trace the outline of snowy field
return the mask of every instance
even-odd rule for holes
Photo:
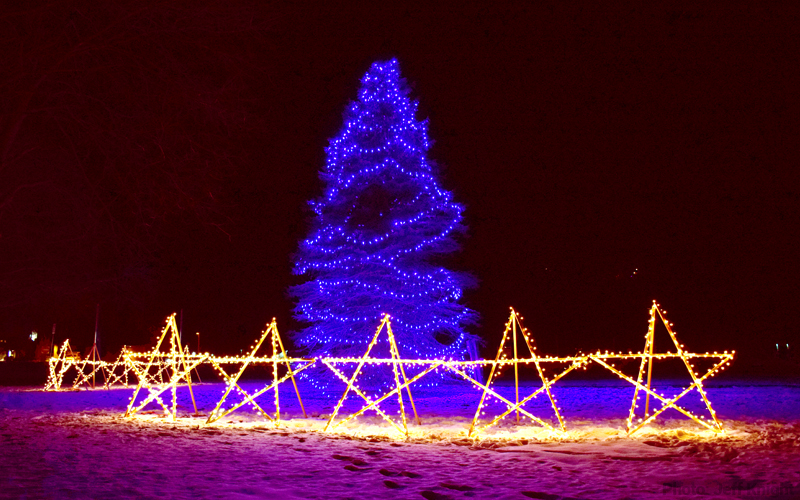
[[[410,424],[411,438],[403,438],[372,412],[327,434],[321,431],[342,390],[323,396],[301,382],[300,390],[309,417],[304,419],[290,383],[280,386],[282,425],[276,429],[248,407],[243,407],[216,424],[204,426],[205,418],[194,416],[187,388],[179,389],[179,421],[165,421],[155,406],[129,420],[122,417],[133,389],[87,390],[47,393],[29,388],[0,388],[0,496],[7,498],[363,498],[421,499],[472,498],[544,499],[567,498],[800,498],[800,383],[714,380],[707,391],[727,433],[719,437],[670,409],[657,422],[629,439],[623,430],[634,388],[617,380],[560,382],[554,389],[569,431],[566,438],[555,438],[537,424],[515,425],[511,416],[475,439],[465,437],[481,393],[465,385],[451,383],[436,389],[418,388],[413,394],[423,425]],[[221,397],[222,383],[194,385],[199,412],[207,414]],[[538,398],[525,408],[555,424],[548,400]],[[271,392],[257,399],[264,409],[274,411]],[[343,416],[357,407],[357,400],[349,397]],[[700,412],[699,401],[686,399],[686,406]],[[264,385],[247,381],[245,390],[256,390]],[[665,394],[680,387],[662,383]],[[486,417],[495,414],[500,406],[489,406]],[[396,414],[396,403],[381,406]],[[538,387],[531,382],[521,396]],[[503,387],[509,397],[513,388]]]

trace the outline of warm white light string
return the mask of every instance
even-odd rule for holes
[[[174,314],[170,316],[155,347],[147,353],[136,353],[124,349],[115,362],[81,360],[71,351],[68,340],[49,361],[50,376],[44,390],[59,390],[68,371],[72,369],[77,373],[73,386],[91,385],[89,378],[99,371],[104,374],[106,388],[114,384],[127,384],[127,373],[134,373],[139,381],[124,416],[131,417],[151,403],[161,405],[165,416],[174,421],[177,417],[177,387],[183,383],[191,389],[191,372],[204,363],[210,364],[227,384],[221,399],[207,417],[206,424],[212,424],[248,404],[276,426],[280,423],[278,385],[291,379],[304,417],[306,413],[294,375],[320,361],[347,387],[327,420],[324,431],[332,431],[369,411],[374,411],[404,437],[410,436],[403,393],[407,394],[417,424],[421,424],[411,392],[411,385],[440,368],[461,377],[482,392],[468,435],[474,437],[515,413],[517,423],[522,415],[557,436],[565,436],[566,425],[551,387],[570,372],[595,362],[635,387],[626,426],[627,434],[632,435],[653,421],[670,407],[717,434],[724,432],[702,383],[729,365],[736,352],[690,353],[680,344],[664,310],[654,301],[650,311],[649,325],[644,350],[636,353],[600,352],[563,357],[538,356],[529,332],[521,323],[522,318],[512,307],[495,360],[459,361],[444,359],[403,359],[400,355],[388,314],[384,316],[363,356],[357,357],[290,358],[286,353],[274,317],[246,356],[217,356],[207,353],[192,353],[181,347]],[[652,363],[666,359],[681,359],[693,382],[671,399],[651,388]],[[357,383],[363,372],[377,366],[388,366],[392,371],[392,389],[371,398]],[[244,390],[238,383],[247,366],[272,364],[272,382],[252,394]],[[525,409],[524,405],[541,394],[547,394],[557,423],[556,427]],[[542,386],[520,400],[519,369],[534,366]],[[505,368],[513,368],[515,375],[514,402],[500,394],[491,387]],[[661,320],[675,348],[674,352],[654,352],[654,338],[657,318]],[[708,411],[708,417],[703,417],[678,405],[677,401],[693,391],[699,394]],[[351,414],[337,421],[345,401],[352,393],[363,400],[363,405]],[[614,362],[641,359],[636,379],[622,372]],[[377,358],[370,355],[380,338],[384,333],[389,343],[390,358]],[[267,413],[256,401],[257,397],[274,390],[274,414]],[[487,402],[491,397],[506,406],[505,411],[493,417],[486,417]],[[391,417],[379,405],[392,397],[397,397],[398,417]],[[470,376],[471,369],[485,366],[491,368],[487,381],[483,383]],[[715,360],[713,366],[700,376],[692,363],[698,359]],[[258,351],[268,337],[272,346],[272,356],[257,356]],[[638,418],[636,410],[641,391],[646,398],[644,415]],[[351,376],[344,375],[341,365],[357,365]],[[528,352],[521,357],[517,341],[520,335]],[[225,408],[226,401],[234,391],[241,398]],[[161,395],[170,390],[171,408],[164,403]],[[662,406],[650,412],[650,396]],[[147,389],[147,396],[136,405],[137,397],[142,389]],[[411,378],[405,373],[408,368],[422,370]],[[548,375],[546,366],[558,365],[554,375]],[[168,337],[170,348],[162,352],[160,347]],[[239,366],[232,376],[224,366]],[[124,371],[116,373],[121,365]]]
[[[103,381],[102,387],[106,389],[118,386],[129,386],[128,376],[132,371],[132,367],[126,358],[127,350],[124,346],[114,363],[96,359],[82,359],[72,351],[67,339],[61,347],[56,349],[56,354],[48,359],[49,375],[44,390],[49,391],[61,391],[66,376],[71,372],[75,372],[72,384],[72,389],[77,389],[82,387],[91,388],[96,388],[96,375],[102,376]]]

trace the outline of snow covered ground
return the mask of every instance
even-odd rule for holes
[[[633,387],[617,380],[559,382],[555,390],[569,430],[567,438],[556,439],[540,427],[528,423],[516,426],[511,418],[473,440],[465,436],[481,393],[467,386],[451,383],[436,389],[418,389],[414,394],[422,425],[411,425],[411,437],[406,441],[372,413],[329,434],[320,431],[342,391],[323,396],[301,383],[301,393],[309,418],[303,418],[290,384],[280,386],[281,408],[285,420],[277,430],[246,406],[214,425],[204,426],[205,418],[192,416],[192,404],[186,388],[179,390],[179,421],[166,421],[154,407],[130,420],[121,417],[133,389],[88,390],[47,393],[32,389],[0,388],[0,497],[9,498],[453,498],[585,498],[800,498],[800,384],[788,382],[750,382],[719,379],[708,385],[710,398],[728,432],[718,437],[670,409],[656,424],[630,438],[623,431]],[[224,386],[208,383],[193,387],[200,412],[212,410]],[[554,423],[548,401],[537,398],[529,408],[534,414]],[[273,410],[270,392],[257,400],[266,410]],[[356,399],[349,399],[344,415],[358,406]],[[246,382],[245,389],[257,389],[264,384]],[[698,401],[686,401],[699,412]],[[487,408],[487,417],[500,407]],[[670,383],[661,386],[670,393]]]

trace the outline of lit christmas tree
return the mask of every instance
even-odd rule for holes
[[[295,261],[295,274],[310,276],[311,280],[292,288],[291,293],[298,299],[295,316],[311,326],[295,334],[295,341],[315,356],[361,356],[385,312],[390,315],[399,348],[403,358],[433,358],[466,359],[476,356],[476,337],[464,331],[464,326],[475,321],[477,313],[459,303],[463,289],[473,283],[471,277],[435,266],[440,256],[458,249],[455,237],[465,229],[461,224],[463,207],[452,200],[452,194],[439,186],[435,165],[425,157],[431,143],[427,135],[427,122],[414,119],[417,103],[408,99],[409,90],[400,74],[398,61],[375,62],[363,78],[358,98],[345,112],[343,130],[329,144],[325,169],[320,175],[325,185],[323,197],[310,203],[315,213],[309,238],[301,242]]]

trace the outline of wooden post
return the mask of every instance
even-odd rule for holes
[[[480,413],[484,403],[489,386],[494,376],[497,366],[502,354],[504,345],[508,335],[509,325],[507,323],[494,363],[492,363],[488,379],[486,385],[484,386],[480,401],[468,433],[468,437],[472,437],[476,424],[480,416]],[[516,313],[511,307],[511,312],[512,316]],[[508,320],[513,322],[513,317]]]
[[[51,341],[49,352],[49,356],[55,356],[54,348],[56,348],[55,341],[54,343],[56,328],[56,323],[54,323],[52,328]]]
[[[293,384],[304,418],[308,418],[304,407],[294,375],[290,362],[286,362],[287,369]],[[278,346],[280,347],[281,353],[284,359],[288,358],[286,353],[280,336],[276,325],[275,327],[274,334],[277,338]],[[273,322],[276,320],[273,318]],[[277,385],[276,388],[277,391]]]
[[[99,302],[96,306],[96,320],[94,336],[94,340],[92,350],[90,354],[93,364],[99,356],[97,349],[97,338],[99,322]],[[93,370],[92,377],[92,388],[95,389],[95,374],[96,370]]]
[[[514,317],[512,323],[513,347],[514,354],[515,390],[515,396],[516,394],[515,404],[519,406],[519,386],[518,369],[518,365],[516,361],[518,359],[517,346],[517,317],[515,312]],[[516,422],[519,423],[520,419],[520,415],[519,408],[517,408],[516,413]]]
[[[197,353],[199,356],[200,352],[200,332],[196,332],[197,340]],[[199,374],[198,367],[195,367],[194,371],[199,383],[203,383]],[[188,340],[187,343],[188,345]]]
[[[178,329],[177,336],[177,346],[184,369],[187,370],[186,379],[193,405],[195,415],[199,414],[198,413],[196,402],[193,393],[191,382],[191,369],[188,369],[188,364],[185,358],[181,340],[180,328]],[[181,308],[181,316],[180,323],[182,326],[183,312]],[[173,375],[174,375],[176,368],[174,363],[173,366]],[[174,391],[178,388],[176,383]],[[173,413],[173,420],[175,419],[175,415]],[[174,357],[174,353],[171,353]]]
[[[406,384],[406,388],[417,425],[421,425],[421,421],[418,415],[408,381],[404,369],[403,364],[398,362],[404,384]],[[393,348],[392,356],[399,362],[400,358],[399,353],[391,327],[390,323],[387,327],[388,327],[389,338],[391,343],[390,348]],[[402,400],[402,390],[399,391],[399,393]]]
[[[647,386],[648,392],[651,388],[651,378],[652,372],[653,354],[653,350],[655,327],[655,322],[653,322],[653,327],[649,333],[649,347],[648,352],[649,356],[648,363]],[[649,392],[646,393],[645,416],[646,419],[649,414],[649,400],[650,394]]]
[[[273,378],[274,396],[276,417],[275,418],[276,426],[279,424],[280,420],[279,395],[278,372],[278,364],[277,360],[278,352],[278,348],[276,336],[276,326],[275,319],[274,317],[270,328],[271,332],[271,336],[273,367]]]

